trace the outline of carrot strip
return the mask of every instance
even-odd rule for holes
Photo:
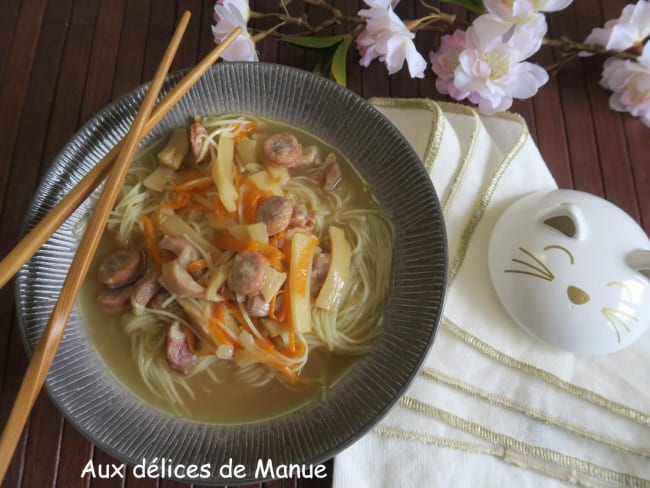
[[[243,241],[236,239],[227,231],[221,231],[215,235],[214,240],[216,246],[222,249],[237,252],[258,252],[267,258],[272,266],[280,271],[283,271],[283,255],[277,248],[268,244],[264,244],[256,241]]]
[[[284,239],[286,235],[286,231],[282,231],[274,235],[269,238],[269,244],[277,248],[280,241],[284,240]]]
[[[187,182],[203,177],[203,175],[197,170],[193,170],[186,172],[180,176],[181,177],[171,182],[172,187],[174,188]]]
[[[240,193],[240,189],[242,181],[241,176],[241,172],[238,166],[235,166],[235,173],[234,184],[236,191],[239,196]]]
[[[261,360],[260,362],[266,364],[275,368],[280,372],[285,374],[294,385],[298,383],[305,384],[304,380],[298,377],[298,375],[287,366],[275,361],[267,360]]]
[[[214,180],[210,177],[199,177],[201,178],[194,179],[179,185],[174,185],[174,190],[179,193],[190,193],[194,192],[199,193],[204,192],[214,187]]]
[[[283,306],[282,315],[285,317],[288,333],[289,350],[292,356],[295,356],[296,351],[295,330],[295,325],[293,322],[291,313],[290,308],[290,293],[286,293],[286,294]]]
[[[211,356],[214,354],[209,352],[200,351],[196,349],[195,337],[192,331],[188,327],[184,326],[183,327],[186,337],[186,341],[188,348],[193,355],[198,356]]]
[[[175,194],[171,202],[161,204],[160,207],[162,208],[179,209],[187,205],[190,201],[190,194]]]
[[[204,212],[209,212],[213,211],[213,204],[207,198],[197,195],[192,194],[192,199],[193,205],[200,206]]]
[[[294,275],[290,277],[296,285],[296,290],[298,294],[303,295],[307,292],[307,281],[309,274],[309,268],[313,252],[318,243],[318,240],[314,238],[310,243],[306,245],[300,256],[296,270],[290,270]]]
[[[151,219],[144,215],[142,218],[144,233],[145,249],[156,265],[160,269],[163,263],[161,253],[155,233],[154,225]]]
[[[189,273],[193,273],[197,271],[199,271],[208,267],[208,262],[204,259],[200,259],[189,263],[186,267],[186,271]]]
[[[256,122],[250,121],[243,125],[243,128],[239,123],[234,127],[233,132],[235,132],[234,141],[238,142],[245,138],[251,130],[257,126]]]
[[[224,206],[220,198],[218,196],[214,198],[213,202],[214,218],[216,223],[220,222],[227,217],[234,216],[236,212],[228,212]]]
[[[271,193],[262,191],[248,179],[241,183],[246,186],[247,190],[243,194],[243,220],[242,224],[247,224],[254,223],[255,219],[255,214],[259,206],[264,200],[272,195]]]
[[[216,319],[221,323],[225,323],[226,319],[226,307],[224,303],[225,302],[218,302],[213,305],[213,314]]]
[[[233,345],[232,341],[230,340],[222,330],[218,322],[214,318],[209,318],[208,321],[211,329],[214,334],[216,339],[220,344],[225,345]]]
[[[269,315],[272,319],[280,322],[284,322],[286,317],[286,311],[284,303],[282,309],[277,317],[275,313],[275,309],[276,301],[277,297],[283,294],[285,295],[285,302],[287,299],[287,295],[288,295],[286,290],[282,289],[275,294],[271,300],[269,306]]]

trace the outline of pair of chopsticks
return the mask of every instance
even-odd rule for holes
[[[53,210],[30,232],[21,241],[0,264],[0,287],[4,286],[18,270],[46,241],[63,222],[92,192],[106,176],[110,172],[107,182],[95,207],[64,283],[58,300],[31,360],[0,440],[0,485],[3,480],[26,421],[44,382],[61,340],[73,306],[89,268],[138,144],[162,119],[221,55],[242,30],[238,27],[230,34],[176,85],[172,91],[153,109],[158,96],[189,21],[190,13],[186,11],[180,21],[161,62],[129,132],[124,140],[113,148]]]

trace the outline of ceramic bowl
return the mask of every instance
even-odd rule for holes
[[[439,322],[446,283],[446,237],[439,203],[429,178],[416,154],[395,127],[367,102],[350,91],[309,72],[263,63],[230,63],[214,66],[161,122],[147,140],[186,123],[195,115],[241,112],[250,113],[301,127],[340,149],[374,189],[380,203],[392,215],[396,229],[392,291],[386,307],[379,337],[374,342],[372,352],[362,358],[331,390],[326,401],[313,402],[291,413],[257,423],[238,425],[213,425],[180,420],[142,403],[116,381],[104,367],[90,344],[76,309],[70,321],[45,386],[56,405],[78,430],[117,459],[133,464],[153,457],[171,459],[177,464],[211,464],[210,477],[199,482],[221,484],[253,480],[258,459],[272,459],[275,464],[309,464],[324,461],[360,437],[377,422],[404,391],[422,363],[433,340]],[[122,97],[90,120],[57,156],[37,192],[25,221],[29,229],[41,218],[126,134],[145,92],[144,86]],[[33,350],[52,309],[78,243],[73,228],[92,203],[86,201],[17,275],[17,307],[24,338],[29,350]],[[230,459],[245,466],[245,477],[235,480],[221,476],[218,468]],[[170,75],[163,91],[167,92],[181,77],[180,73]]]
[[[512,204],[499,219],[493,230],[489,246],[489,265],[492,281],[502,303],[515,320],[528,332],[550,345],[570,352],[595,355],[615,352],[635,342],[648,328],[650,321],[650,240],[637,223],[621,209],[603,199],[587,193],[571,190],[531,193]]]

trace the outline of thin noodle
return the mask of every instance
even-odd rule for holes
[[[267,345],[269,340],[251,319],[243,302],[237,305],[250,332],[248,341],[233,320],[216,323],[228,338],[258,361],[242,360],[241,366],[232,361],[218,359],[215,354],[199,358],[188,376],[183,376],[168,368],[164,346],[167,328],[157,317],[162,315],[178,321],[194,331],[210,331],[209,321],[214,320],[211,302],[172,296],[164,303],[168,305],[175,301],[181,305],[189,318],[189,322],[166,310],[141,309],[139,315],[127,314],[122,319],[125,332],[130,339],[132,353],[143,381],[152,393],[163,399],[175,410],[182,411],[185,397],[195,397],[187,379],[203,373],[216,383],[222,381],[220,372],[231,370],[235,380],[258,388],[277,378],[288,385],[287,378],[279,368],[284,366],[297,375],[307,363],[310,351],[321,347],[334,352],[356,355],[368,352],[381,324],[381,314],[391,286],[392,253],[394,229],[389,217],[374,203],[370,192],[364,189],[359,202],[350,185],[341,185],[334,191],[325,191],[316,177],[316,168],[305,170],[310,176],[294,176],[282,185],[285,195],[296,204],[315,211],[316,216],[312,232],[319,238],[321,248],[328,249],[328,226],[335,225],[343,228],[352,251],[350,285],[338,311],[330,311],[312,307],[312,330],[307,334],[295,333],[297,356],[291,357],[273,348],[261,349],[252,337]],[[143,239],[142,216],[155,216],[161,205],[179,200],[171,187],[159,193],[147,190],[141,183],[157,163],[154,156],[162,144],[158,142],[137,157],[129,170],[117,204],[109,220],[108,228],[124,243]],[[216,139],[221,133],[235,135],[249,122],[259,123],[256,119],[230,116],[201,118],[209,134],[203,143],[202,152],[216,151]],[[208,242],[213,242],[215,232],[212,226],[212,203],[219,195],[213,188],[190,199],[206,207],[205,211],[190,212],[193,220],[186,220],[187,224]],[[183,235],[208,263],[208,277],[236,255],[231,250],[214,257],[187,235]],[[237,213],[242,221],[244,210],[240,192],[237,204]],[[288,333],[284,333],[277,338],[288,349]],[[211,350],[214,345],[202,343],[201,350]],[[204,177],[208,166],[198,166]]]

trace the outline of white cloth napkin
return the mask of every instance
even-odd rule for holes
[[[492,117],[480,116],[467,107],[424,100],[373,99],[373,103],[402,131],[426,165],[443,206],[449,240],[450,282],[443,322],[424,367],[402,400],[373,431],[335,458],[333,488],[425,486],[561,486],[650,486],[650,333],[632,346],[612,355],[588,358],[551,349],[522,331],[503,309],[491,285],[487,264],[487,246],[494,223],[509,204],[529,192],[557,188],[522,119],[510,113]]]

